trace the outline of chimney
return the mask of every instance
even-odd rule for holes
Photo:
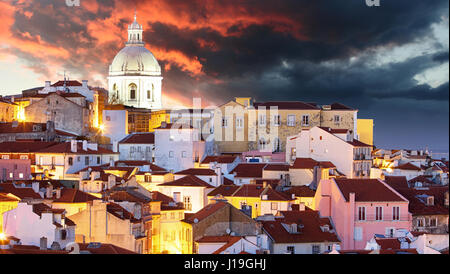
[[[57,188],[56,191],[56,199],[59,199],[61,196],[61,188]]]
[[[34,192],[39,193],[39,182],[33,182],[32,184],[32,188]]]
[[[50,87],[51,83],[50,81],[45,81],[45,85],[46,89],[48,87]]]
[[[110,167],[114,167],[114,161],[111,157],[110,162]]]
[[[118,152],[118,141],[114,141],[112,145],[112,148],[113,152],[116,152],[114,153]]]
[[[300,203],[299,206],[299,211],[305,211],[305,204],[304,203]]]
[[[77,151],[77,140],[72,140],[70,141],[71,143],[71,152],[72,152],[76,153]]]
[[[85,151],[87,151],[87,142],[88,141],[84,140],[82,142],[82,149]]]
[[[88,88],[88,80],[82,80],[82,87],[87,88]]]
[[[49,185],[46,190],[46,198],[52,198],[53,194],[53,186],[51,185]]]
[[[47,250],[47,238],[45,237],[41,237],[40,240],[40,250]]]

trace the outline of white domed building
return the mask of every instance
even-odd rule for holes
[[[118,52],[109,68],[108,86],[110,101],[112,103],[117,103],[139,108],[162,109],[161,96],[161,87],[162,83],[161,68],[155,57],[145,46],[143,39],[143,26],[137,23],[135,14],[133,23],[128,26],[128,41],[123,49]]]

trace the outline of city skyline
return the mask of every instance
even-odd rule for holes
[[[132,22],[135,8],[140,23],[144,26],[144,41],[159,61],[163,70],[163,106],[190,105],[193,97],[201,97],[204,103],[220,105],[235,97],[249,96],[258,101],[277,101],[292,100],[327,104],[339,102],[358,109],[358,117],[375,119],[374,138],[376,146],[390,148],[426,148],[448,152],[448,3],[441,1],[430,3],[399,1],[392,3],[381,1],[381,7],[369,7],[361,0],[347,2],[331,1],[316,3],[281,1],[275,8],[266,1],[256,5],[228,2],[224,3],[189,2],[136,1],[80,1],[80,7],[67,7],[63,1],[8,1],[0,3],[0,13],[4,19],[0,32],[0,71],[5,76],[0,91],[1,95],[17,94],[24,89],[43,86],[45,80],[55,81],[62,79],[64,70],[72,80],[88,80],[90,85],[100,85],[107,88],[106,78],[111,59],[124,44],[126,37],[126,26]]]

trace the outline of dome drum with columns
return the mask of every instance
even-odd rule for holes
[[[133,22],[128,28],[128,40],[125,44],[125,46],[115,57],[109,68],[108,86],[110,99],[111,103],[118,103],[139,108],[162,109],[161,96],[161,91],[162,83],[161,68],[155,57],[145,46],[143,39],[143,30],[142,25],[138,24],[136,18],[136,13]]]

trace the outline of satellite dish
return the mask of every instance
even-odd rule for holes
[[[229,235],[231,231],[228,227],[226,230],[227,235],[228,233]]]
[[[196,217],[194,220],[194,223],[198,223],[198,219]]]

